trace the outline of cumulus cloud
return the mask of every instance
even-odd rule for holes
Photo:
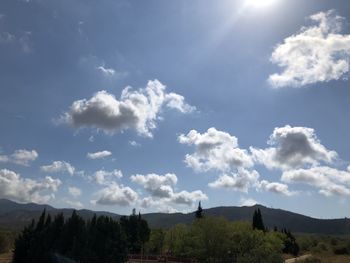
[[[155,200],[154,198],[150,197],[146,197],[141,200],[140,201],[140,206],[143,208],[156,208],[156,211],[164,213],[175,213],[179,212],[178,210],[171,205],[170,205],[162,199],[159,199]]]
[[[319,82],[326,82],[332,80],[337,80],[345,76],[349,71],[350,39],[350,35],[341,33],[344,21],[343,17],[336,15],[334,11],[330,11],[317,13],[309,17],[311,21],[316,25],[302,27],[298,33],[288,37],[280,44],[276,46],[271,56],[271,61],[282,68],[282,72],[270,75],[268,80],[272,86],[277,88],[284,87],[298,87]]]
[[[226,174],[221,175],[220,177],[213,182],[209,183],[208,186],[214,188],[225,188],[243,192],[247,192],[250,187],[254,187],[258,184],[259,174],[256,170],[251,171],[244,169],[239,169],[237,173],[234,173],[230,175]]]
[[[187,154],[185,158],[186,164],[193,169],[200,172],[207,171],[212,169],[225,172],[242,167],[249,167],[253,166],[253,162],[246,150],[239,148],[237,138],[225,132],[216,130],[215,128],[209,128],[206,133],[201,134],[195,130],[191,130],[187,135],[182,134],[177,138],[181,144],[191,145],[195,146],[195,150],[193,154]]]
[[[141,175],[132,175],[130,178],[132,182],[142,185],[146,191],[150,193],[152,199],[146,199],[151,203],[156,200],[153,198],[158,198],[156,202],[160,202],[164,204],[175,204],[186,205],[190,206],[195,202],[202,200],[207,200],[208,198],[202,191],[198,190],[190,192],[186,191],[175,192],[174,188],[177,183],[177,175],[170,173],[163,175],[159,175],[152,173],[153,174]],[[146,206],[146,204],[143,205]]]
[[[241,206],[253,206],[257,204],[257,201],[253,200],[255,199],[249,198],[241,198],[239,204]]]
[[[277,168],[285,170],[290,169],[294,169],[308,165],[314,166],[319,164],[320,162],[331,163],[337,158],[337,152],[329,150],[320,142],[315,133],[314,129],[303,127],[292,127],[288,125],[283,127],[275,128],[273,133],[270,137],[268,144],[276,147],[272,147],[265,149],[259,149],[252,147],[250,149],[255,161],[264,165],[270,169]]]
[[[89,153],[87,154],[87,158],[90,159],[94,160],[95,159],[99,159],[107,157],[113,154],[112,153],[112,152],[104,150],[105,151],[101,151],[93,153]]]
[[[74,175],[75,171],[75,167],[70,164],[70,163],[63,161],[54,161],[53,163],[49,165],[45,165],[40,167],[41,171],[48,173],[67,173],[71,175]]]
[[[209,199],[208,198],[206,194],[205,194],[200,190],[196,190],[191,192],[185,191],[181,191],[177,193],[174,193],[170,201],[176,204],[182,204],[190,206],[191,205],[195,202],[196,202]]]
[[[35,161],[38,157],[38,154],[36,150],[32,150],[18,149],[20,150],[15,150],[13,154],[9,155],[0,155],[0,162],[9,162],[25,166],[29,166],[31,162]]]
[[[265,180],[262,180],[259,184],[259,188],[265,191],[271,192],[277,194],[288,196],[291,196],[296,194],[296,192],[292,191],[290,191],[288,185],[282,183],[276,182],[269,182]]]
[[[27,178],[23,178],[17,173],[13,171],[5,169],[0,169],[0,198],[5,198],[18,201],[19,202],[26,202],[45,203],[54,198],[54,194],[62,183],[59,179],[54,179],[49,176],[47,176],[41,180],[35,180]]]
[[[94,204],[105,205],[109,205],[128,206],[134,203],[138,200],[138,194],[133,190],[129,187],[126,187],[122,185],[118,185],[117,183],[113,182],[108,186],[102,189],[96,193],[96,199],[91,201]]]
[[[319,167],[314,167],[307,169],[299,169],[284,171],[282,175],[281,180],[288,183],[305,183],[310,185],[319,189],[319,193],[327,196],[336,195],[342,196],[343,195],[350,195],[350,172],[347,170],[340,170],[326,166],[321,166]]]
[[[98,184],[103,185],[107,185],[113,183],[114,179],[118,179],[123,177],[123,175],[121,171],[116,169],[112,171],[100,170],[97,171],[93,174],[92,179],[94,181]]]
[[[110,134],[127,130],[134,130],[140,135],[152,137],[152,130],[156,128],[157,121],[160,117],[161,110],[165,107],[176,109],[181,112],[186,113],[193,111],[195,108],[185,103],[183,96],[173,93],[166,93],[166,86],[157,80],[153,80],[148,82],[146,87],[138,90],[134,90],[130,87],[125,88],[122,92],[120,99],[116,99],[116,97],[106,91],[99,91],[89,100],[84,99],[76,101],[72,104],[69,110],[60,118],[58,122],[67,123],[77,128],[84,127],[90,127],[100,129]]]
[[[146,190],[154,196],[161,197],[169,197],[174,194],[173,193],[173,187],[176,185],[177,181],[177,176],[174,174],[170,173],[163,175],[158,175],[153,173],[151,174],[144,175],[136,174],[138,175],[133,175],[130,177],[131,181],[132,181],[143,186]]]
[[[68,187],[68,190],[71,196],[72,195],[74,197],[78,197],[82,194],[82,190],[76,187]]]

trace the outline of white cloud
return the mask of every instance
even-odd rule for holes
[[[108,186],[102,189],[96,193],[97,199],[93,200],[92,201],[93,204],[106,205],[111,205],[128,206],[134,203],[138,200],[138,194],[133,190],[129,187],[125,187],[122,185],[118,185],[117,183],[113,183]]]
[[[0,32],[0,43],[10,43],[16,40],[16,37],[12,34],[8,32],[4,31],[5,32]]]
[[[0,155],[0,162],[8,162],[9,161],[9,157],[5,155]]]
[[[102,66],[98,66],[97,68],[104,76],[109,77],[113,76],[117,73],[116,72],[113,68],[109,68]]]
[[[18,149],[20,150],[15,150],[14,153],[8,156],[9,155],[0,155],[0,162],[9,162],[25,166],[29,166],[30,163],[34,161],[38,158],[38,154],[36,150],[32,150]]]
[[[180,95],[173,93],[166,93],[166,87],[157,80],[148,82],[146,87],[138,90],[133,90],[129,87],[125,88],[122,92],[120,99],[116,99],[114,95],[104,91],[97,92],[91,99],[87,100],[86,99],[75,101],[70,108],[57,122],[67,123],[77,128],[84,127],[90,127],[102,130],[107,133],[112,134],[116,132],[121,132],[129,129],[134,130],[140,135],[152,137],[152,130],[156,128],[157,121],[160,117],[159,114],[164,107],[173,108],[185,113],[192,111],[194,107],[190,106],[184,102],[184,98]]]
[[[154,196],[161,197],[169,197],[173,195],[173,187],[176,185],[177,181],[177,176],[174,174],[169,173],[164,175],[158,175],[153,173],[151,174],[144,175],[136,174],[138,175],[133,175],[130,177],[131,181],[132,181],[138,184],[143,185],[144,188]]]
[[[190,105],[185,102],[185,98],[181,95],[174,93],[168,93],[170,94],[165,94],[165,103],[167,107],[178,110],[179,111],[182,113],[187,113],[195,111],[196,109],[195,107]]]
[[[162,199],[160,199],[156,200],[151,197],[144,197],[140,202],[140,206],[144,208],[156,208],[156,211],[164,213],[175,213],[179,212],[178,210],[174,208],[170,203],[170,205]]]
[[[212,169],[225,172],[242,167],[249,167],[253,166],[253,162],[247,151],[239,148],[237,138],[225,132],[219,131],[214,128],[209,128],[206,133],[201,134],[195,130],[191,130],[187,135],[182,134],[177,138],[181,144],[193,145],[195,146],[195,150],[193,154],[187,154],[185,158],[186,164],[193,169],[200,172],[207,171]]]
[[[101,185],[107,185],[113,183],[114,179],[118,179],[123,177],[123,175],[121,171],[116,169],[112,171],[100,170],[96,171],[93,175],[91,179],[92,179],[97,183]]]
[[[88,159],[99,159],[107,157],[113,154],[112,153],[112,152],[104,150],[105,151],[101,151],[93,153],[88,153],[87,156]]]
[[[320,162],[331,163],[337,158],[337,154],[335,151],[331,151],[321,144],[316,135],[314,129],[303,127],[292,127],[288,125],[280,128],[275,128],[268,142],[272,147],[265,149],[258,149],[251,147],[250,149],[255,161],[264,165],[270,169],[277,168],[285,170],[298,168],[306,165],[310,165],[314,166],[319,164]]]
[[[33,51],[32,44],[32,39],[31,41],[32,36],[32,32],[28,31],[26,31],[19,37],[18,41],[21,47],[23,52],[26,53],[31,53]]]
[[[45,203],[54,198],[54,194],[53,193],[57,191],[59,186],[62,184],[60,180],[47,176],[41,180],[35,180],[27,178],[22,178],[19,174],[7,169],[0,169],[0,198],[6,198],[18,201],[19,202],[28,202]]]
[[[281,44],[277,45],[272,54],[271,61],[279,66],[283,69],[281,73],[276,73],[269,76],[269,81],[272,86],[277,88],[290,86],[293,87],[298,87],[319,82],[326,82],[332,80],[337,80],[345,76],[349,71],[350,39],[350,35],[345,34],[341,34],[342,27],[344,22],[344,18],[337,15],[331,10],[326,12],[321,12],[310,16],[311,21],[316,24],[312,26],[302,27],[300,31],[296,34],[288,37]]]
[[[66,172],[72,175],[75,173],[75,169],[70,163],[63,161],[54,161],[52,164],[43,166],[40,167],[41,171],[48,173],[64,173]]]
[[[83,204],[79,201],[65,200],[64,202],[70,206],[71,207],[77,209],[81,209],[83,208]]]
[[[68,187],[68,190],[71,196],[72,195],[74,197],[78,197],[82,194],[82,190],[76,187]]]
[[[296,194],[296,192],[292,191],[290,191],[288,185],[282,183],[276,182],[269,182],[265,180],[262,180],[260,183],[259,188],[265,191],[271,192],[277,194],[288,196],[291,196]]]
[[[255,199],[247,198],[241,198],[239,204],[241,206],[253,206],[257,204],[257,201],[253,200]]]
[[[198,202],[199,201],[208,200],[208,198],[206,194],[204,194],[201,190],[198,190],[190,192],[186,191],[183,191],[176,193],[175,192],[171,198],[171,202],[175,203],[176,204],[182,204],[190,206],[194,203]]]
[[[151,199],[145,199],[145,203],[147,200],[152,203],[151,201],[155,202],[162,203],[164,207],[170,204],[175,204],[186,205],[191,206],[195,202],[202,200],[207,200],[208,198],[202,191],[198,190],[190,192],[186,191],[175,192],[174,188],[177,183],[177,175],[169,173],[164,175],[160,175],[154,174],[140,175],[141,174],[131,176],[130,179],[135,183],[142,185],[146,191],[148,191],[151,195]],[[143,205],[146,206],[146,203]]]
[[[217,179],[213,182],[209,183],[208,186],[214,188],[223,188],[230,189],[238,191],[247,192],[250,187],[254,187],[258,184],[259,174],[256,170],[251,171],[244,169],[239,169],[237,173],[233,173],[232,175],[223,174]]]
[[[281,180],[288,183],[305,183],[317,188],[318,188],[320,193],[327,196],[334,195],[350,195],[350,172],[329,167],[325,166],[321,166],[319,167],[313,167],[309,169],[298,169],[294,170],[284,171],[282,175]]]
[[[129,141],[129,144],[134,147],[138,147],[142,145],[141,144],[135,141]]]

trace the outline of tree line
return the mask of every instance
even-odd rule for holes
[[[78,262],[125,262],[128,254],[167,255],[195,259],[199,262],[212,263],[223,263],[227,262],[242,263],[283,263],[282,253],[298,254],[299,248],[295,238],[290,231],[285,229],[281,230],[274,229],[270,231],[265,227],[260,209],[256,209],[253,215],[252,222],[231,222],[221,217],[208,217],[203,214],[203,210],[200,203],[194,214],[194,219],[191,225],[178,224],[169,229],[149,229],[147,222],[134,209],[132,215],[121,217],[118,221],[106,216],[94,216],[86,221],[74,211],[68,219],[63,218],[63,214],[58,214],[53,218],[44,211],[37,222],[34,221],[22,231],[15,241],[15,246],[13,263],[29,262],[59,262],[71,260]]]
[[[149,239],[150,231],[147,222],[133,211],[133,215],[121,217],[118,222],[110,217],[94,215],[91,219],[86,221],[73,210],[71,217],[66,220],[61,212],[52,219],[51,215],[44,210],[37,222],[33,220],[31,224],[24,229],[15,241],[15,246],[13,260],[14,263],[20,263],[62,262],[106,262],[117,263],[126,261],[127,253],[140,253],[145,242]]]

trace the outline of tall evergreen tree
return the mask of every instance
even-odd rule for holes
[[[34,221],[19,234],[15,242],[15,246],[13,260],[14,263],[39,263],[62,262],[63,258],[69,262],[70,258],[76,262],[89,263],[121,263],[126,261],[127,251],[127,244],[125,236],[118,222],[109,217],[103,216],[97,217],[95,216],[87,222],[74,211],[71,216],[66,222],[62,213],[55,216],[56,217],[52,220],[50,215],[46,215],[46,211],[44,211],[35,225]]]
[[[199,201],[199,204],[197,209],[195,213],[195,217],[198,219],[202,218],[203,216],[203,210],[201,206],[201,201]]]
[[[261,212],[259,208],[255,210],[253,216],[253,220],[252,225],[254,230],[255,229],[265,231],[266,229],[264,225]]]

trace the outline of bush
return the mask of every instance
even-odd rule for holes
[[[350,254],[349,252],[350,252],[347,246],[342,246],[340,245],[333,248],[333,250],[334,254],[339,255],[345,255]]]

